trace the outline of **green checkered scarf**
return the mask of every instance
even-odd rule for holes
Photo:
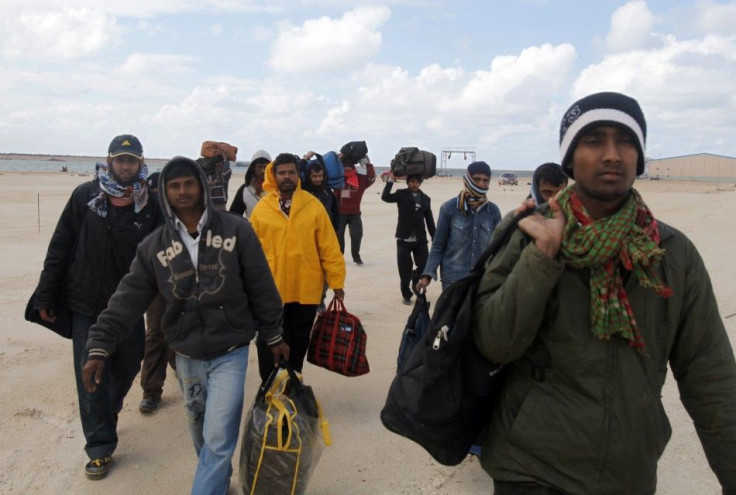
[[[654,289],[661,297],[669,297],[672,292],[659,277],[657,270],[665,250],[659,247],[660,237],[657,223],[638,192],[632,189],[628,199],[619,211],[607,218],[593,220],[580,200],[574,184],[561,193],[558,200],[566,220],[561,249],[566,264],[574,268],[590,268],[591,314],[591,330],[598,338],[606,340],[616,333],[628,340],[632,347],[641,348],[645,345],[626,292],[623,286],[622,269],[633,272],[642,287]]]

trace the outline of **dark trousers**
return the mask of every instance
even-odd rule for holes
[[[494,479],[494,495],[565,495],[563,492],[535,483],[508,482],[496,481]]]
[[[95,323],[96,318],[84,315],[72,313],[72,324],[73,356],[81,422],[86,441],[85,451],[91,460],[111,456],[116,447],[118,439],[116,431],[118,414],[122,408],[124,399],[139,371],[144,352],[145,329],[142,317],[137,323],[131,335],[117,346],[114,352],[107,360],[102,379],[95,393],[90,393],[85,390],[82,378],[82,368],[87,360],[87,352],[86,348],[89,328]]]
[[[289,362],[295,370],[301,372],[309,344],[310,335],[316,313],[317,305],[304,305],[297,303],[286,303],[283,309],[283,339],[290,348],[289,353]],[[264,343],[258,341],[257,346],[259,366],[259,371],[262,381],[268,377],[274,368],[274,362],[273,355],[269,347]]]
[[[161,320],[165,307],[165,300],[159,293],[146,311],[145,352],[141,369],[141,386],[143,390],[143,397],[157,400],[161,398],[166,375],[166,369],[169,364],[175,369],[175,353],[167,348],[161,324]]]
[[[363,233],[363,228],[361,214],[357,214],[345,215],[340,215],[339,221],[338,238],[341,251],[343,254],[345,251],[345,235],[346,227],[348,227],[351,241],[351,254],[354,262],[361,259],[360,254],[360,250]]]
[[[419,241],[409,242],[397,238],[397,262],[400,280],[400,288],[403,298],[408,299],[412,296],[414,287],[418,281],[419,276],[422,272],[427,261],[428,255],[428,250],[427,243]]]

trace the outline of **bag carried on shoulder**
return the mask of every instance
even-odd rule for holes
[[[325,446],[330,444],[329,428],[311,388],[303,384],[301,377],[286,363],[286,368],[276,368],[261,386],[247,417],[242,439],[239,477],[243,494],[254,495],[303,494]]]
[[[314,153],[316,157],[309,161],[317,161],[324,166],[326,178],[327,186],[333,189],[342,189],[344,186],[344,168],[336,152],[331,151],[322,155]]]
[[[436,170],[436,157],[433,153],[419,149],[415,147],[402,147],[391,161],[390,166],[391,170],[396,177],[403,177],[411,175],[420,175],[425,179],[435,176]]]
[[[423,340],[431,324],[431,319],[429,311],[431,305],[427,300],[426,293],[423,291],[417,295],[412,312],[407,320],[402,337],[397,358],[397,373],[401,371],[403,364],[416,346]]]
[[[346,376],[359,376],[369,372],[369,366],[366,354],[366,348],[367,336],[358,317],[348,312],[345,308],[343,302],[333,298],[326,311],[319,315],[312,329],[307,356],[308,362]]]
[[[473,341],[473,307],[477,290],[486,263],[507,241],[520,219],[532,212],[516,216],[503,232],[497,232],[486,250],[468,275],[450,285],[437,300],[429,328],[423,340],[416,345],[392,381],[384,407],[381,412],[381,421],[386,428],[419,444],[438,462],[445,465],[456,465],[464,460],[469,450],[489,420],[491,408],[496,400],[502,384],[505,371],[502,366],[488,361],[478,351]]]

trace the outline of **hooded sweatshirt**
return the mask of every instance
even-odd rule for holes
[[[343,289],[345,279],[345,264],[333,226],[325,208],[319,200],[302,189],[299,180],[293,194],[290,212],[288,217],[281,211],[278,192],[271,164],[266,167],[263,189],[268,193],[257,205],[250,218],[251,224],[261,242],[278,289],[284,303],[320,304],[325,277],[330,288],[335,289]]]
[[[165,217],[165,224],[145,239],[139,246],[130,271],[123,279],[109,303],[89,332],[88,351],[103,355],[112,353],[116,344],[128,337],[135,322],[143,313],[159,291],[167,302],[162,325],[168,348],[194,359],[212,359],[250,342],[258,332],[261,340],[272,346],[281,341],[281,301],[259,242],[248,222],[241,217],[216,209],[212,203],[203,172],[199,170],[206,216],[199,239],[197,267],[193,263],[176,227],[174,214],[165,193],[167,177],[171,165],[179,161],[195,162],[183,157],[175,157],[161,171],[159,196]]]

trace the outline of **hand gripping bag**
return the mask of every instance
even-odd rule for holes
[[[242,439],[239,472],[242,494],[257,495],[304,494],[309,480],[325,446],[330,444],[329,427],[311,387],[304,385],[300,377],[289,364],[285,363],[286,368],[276,368],[260,387],[252,407],[247,416]]]

